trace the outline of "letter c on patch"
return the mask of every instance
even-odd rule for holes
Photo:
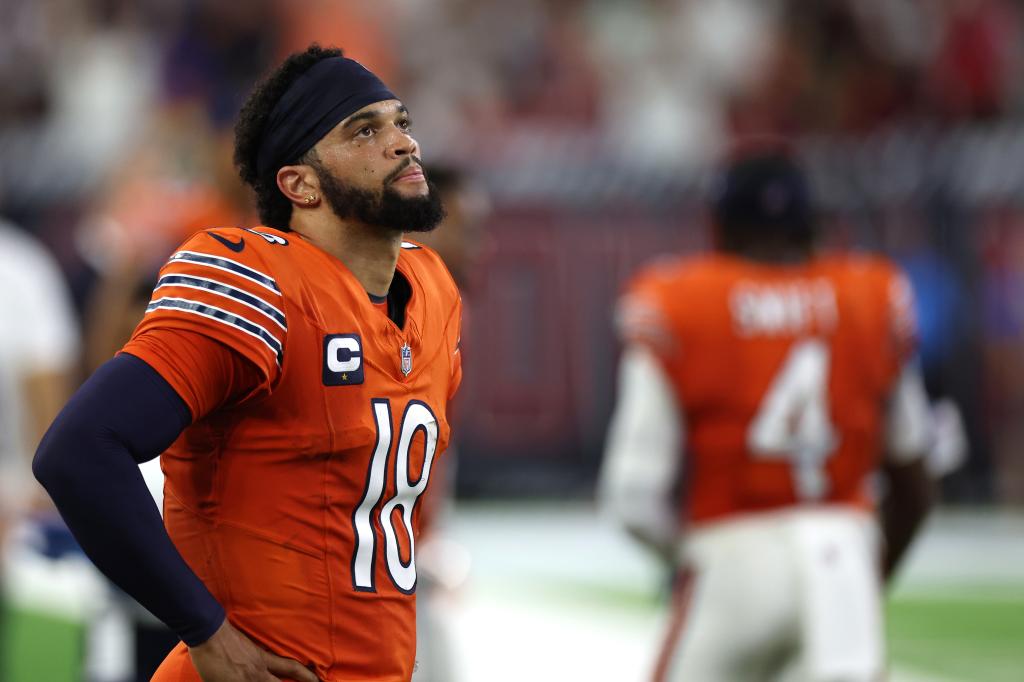
[[[324,336],[324,354],[323,377],[324,385],[350,385],[363,383],[363,370],[361,340],[358,334],[333,334]]]

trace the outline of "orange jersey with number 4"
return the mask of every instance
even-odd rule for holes
[[[798,265],[765,265],[721,253],[690,260],[665,261],[643,270],[630,285],[620,305],[620,323],[627,340],[647,344],[659,358],[674,389],[686,426],[686,464],[683,515],[689,522],[703,522],[731,515],[811,502],[871,505],[867,479],[881,461],[885,404],[903,363],[914,352],[913,300],[906,280],[889,261],[865,256],[822,256]]]
[[[260,382],[195,421],[163,456],[166,526],[179,551],[225,608],[232,623],[270,651],[311,666],[322,680],[408,682],[413,670],[415,646],[415,543],[422,495],[426,494],[431,471],[449,441],[446,407],[462,376],[459,351],[460,301],[454,282],[433,251],[404,242],[396,269],[411,291],[401,328],[370,300],[362,286],[342,263],[290,232],[228,228],[197,233],[164,266],[146,315],[126,349],[154,366],[188,400],[191,367],[175,366],[148,341],[156,335],[199,333],[235,350],[257,369]]]

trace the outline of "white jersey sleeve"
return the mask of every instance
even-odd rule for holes
[[[632,344],[626,348],[620,361],[618,395],[610,425],[598,487],[598,502],[602,509],[628,528],[640,530],[646,535],[669,543],[675,535],[677,527],[677,512],[672,496],[683,462],[684,417],[668,379],[652,351],[642,344]]]

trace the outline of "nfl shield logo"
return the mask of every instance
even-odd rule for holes
[[[401,370],[404,376],[408,376],[412,370],[412,352],[410,346],[406,343],[400,348],[401,358]]]

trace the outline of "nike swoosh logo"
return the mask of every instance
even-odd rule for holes
[[[244,239],[240,237],[236,243],[216,233],[210,232],[207,234],[231,250],[237,253],[242,251],[244,249],[245,245]]]

